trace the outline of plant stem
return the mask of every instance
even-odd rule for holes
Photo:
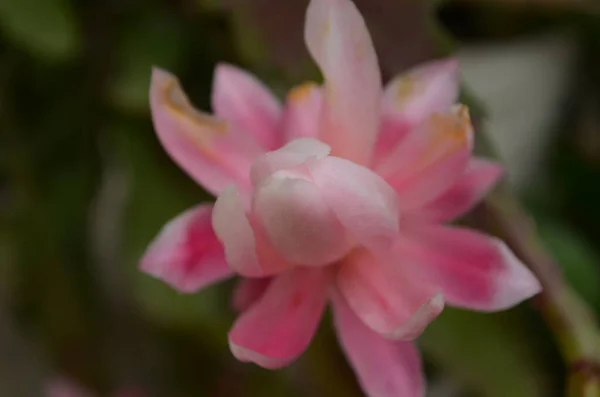
[[[530,268],[538,278],[543,287],[543,291],[536,299],[540,311],[556,340],[567,366],[568,374],[567,397],[600,397],[600,333],[596,319],[584,300],[571,288],[563,277],[556,262],[546,251],[536,232],[534,223],[508,186],[502,185],[491,194],[474,213],[475,220],[484,228],[502,238]],[[484,143],[483,148],[485,152],[493,153],[484,136],[480,135]]]

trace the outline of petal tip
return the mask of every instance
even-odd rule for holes
[[[288,360],[284,359],[269,357],[258,353],[252,350],[239,345],[235,343],[229,337],[229,343],[230,349],[232,353],[236,359],[242,362],[249,363],[253,363],[263,368],[273,370],[281,368],[285,366],[288,362]]]
[[[530,298],[536,295],[542,291],[542,286],[537,278],[526,265],[521,262],[509,248],[505,243],[498,239],[494,240],[500,252],[507,264],[507,269],[498,277],[504,280],[497,284],[509,286],[506,288],[499,289],[494,297],[495,304],[494,310],[504,310],[509,309]]]
[[[152,68],[151,79],[152,83],[163,83],[177,78],[170,72],[157,66],[153,66]]]
[[[394,340],[409,341],[413,340],[420,336],[425,329],[443,310],[445,306],[445,301],[443,296],[441,293],[437,293],[432,297],[415,312],[408,321],[395,329],[391,332],[384,335],[386,338]]]

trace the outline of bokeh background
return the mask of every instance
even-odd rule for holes
[[[235,362],[227,347],[226,332],[234,317],[228,298],[232,283],[225,283],[191,296],[181,295],[137,270],[137,263],[146,246],[165,222],[185,208],[211,198],[175,167],[158,144],[150,121],[147,96],[151,66],[157,65],[177,73],[195,105],[208,110],[213,67],[222,60],[249,68],[281,95],[294,84],[318,77],[301,39],[305,0],[0,0],[0,396],[5,397],[51,397],[50,388],[61,382],[73,383],[97,396],[234,397],[362,396],[351,372],[339,350],[327,318],[307,353],[293,366],[274,372]],[[557,259],[566,278],[594,313],[600,310],[600,19],[596,4],[582,0],[481,0],[477,1],[355,0],[372,32],[386,80],[420,61],[452,54],[460,59],[466,101],[509,169],[509,183],[531,212],[548,251]],[[551,333],[533,301],[510,311],[489,315],[447,309],[420,340],[432,397],[548,397],[564,395],[566,367]]]

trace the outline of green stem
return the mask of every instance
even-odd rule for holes
[[[567,365],[568,378],[567,397],[600,397],[600,334],[597,321],[585,302],[565,281],[554,259],[546,252],[540,239],[535,230],[535,225],[508,186],[503,185],[487,197],[483,204],[474,213],[475,218],[481,222],[484,228],[504,239],[537,276],[544,289],[537,299],[539,309],[555,338]],[[491,147],[480,133],[480,137],[484,141],[483,148],[485,152],[493,154]]]

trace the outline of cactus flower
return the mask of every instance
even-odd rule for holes
[[[213,115],[194,109],[174,76],[160,69],[153,70],[150,98],[154,126],[160,141],[173,160],[197,182],[218,197],[214,205],[202,204],[176,217],[163,228],[142,259],[140,268],[182,292],[193,293],[208,285],[235,275],[242,277],[232,300],[240,315],[229,333],[230,348],[237,359],[273,369],[290,364],[308,347],[328,302],[332,302],[335,324],[341,345],[367,395],[381,397],[423,395],[423,385],[419,357],[411,342],[447,305],[482,311],[506,310],[540,291],[539,282],[500,240],[470,229],[446,224],[471,209],[491,188],[503,173],[499,164],[472,156],[474,134],[467,107],[456,103],[459,81],[457,61],[450,59],[434,61],[408,71],[383,87],[375,51],[362,17],[351,0],[311,0],[306,16],[305,39],[309,52],[323,73],[324,84],[306,83],[292,90],[283,105],[251,74],[229,65],[216,66],[212,98]]]

